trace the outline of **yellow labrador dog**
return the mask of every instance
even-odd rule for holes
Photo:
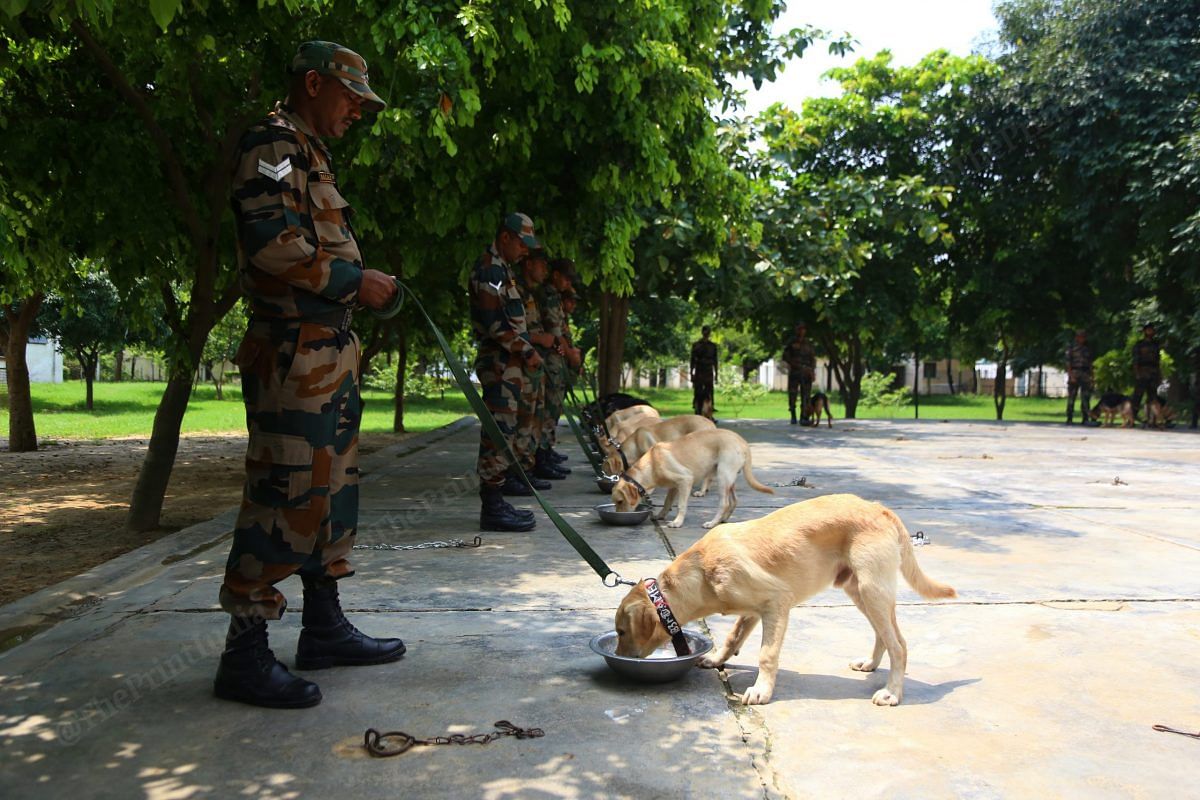
[[[651,424],[660,421],[660,415],[657,409],[647,405],[639,405],[615,411],[605,421],[605,425],[610,435],[619,442],[625,438],[641,424]]]
[[[740,615],[721,649],[701,661],[703,667],[719,667],[737,652],[758,622],[763,626],[758,678],[742,697],[743,704],[766,704],[772,697],[790,608],[832,585],[841,587],[872,625],[876,635],[872,656],[849,664],[853,670],[869,672],[877,668],[886,649],[891,664],[887,685],[873,694],[873,702],[884,707],[901,703],[908,651],[894,615],[898,571],[918,594],[929,599],[956,597],[953,587],[929,579],[919,568],[907,530],[897,515],[883,506],[849,494],[823,496],[785,507],[757,520],[718,526],[684,552],[657,578],[661,592],[679,624],[715,613]],[[638,585],[623,599],[615,615],[618,655],[644,658],[670,639],[644,586]]]
[[[714,430],[716,426],[712,421],[698,415],[680,415],[669,419],[639,424],[625,439],[617,439],[620,444],[620,449],[607,442],[602,441],[601,446],[605,453],[605,467],[610,474],[618,474],[625,469],[626,463],[633,464],[656,443],[673,441],[699,430]]]
[[[774,490],[757,481],[752,473],[750,448],[744,439],[733,431],[712,429],[696,431],[674,441],[656,443],[624,473],[612,490],[612,498],[617,511],[628,511],[637,507],[640,496],[639,485],[647,492],[658,486],[669,487],[657,519],[664,518],[678,499],[679,512],[667,527],[678,528],[682,526],[687,510],[689,496],[700,497],[706,494],[711,481],[715,480],[721,504],[713,519],[702,524],[704,528],[711,528],[729,519],[737,505],[735,485],[738,472],[742,472],[748,485],[757,491],[774,494]],[[703,481],[699,491],[692,491],[697,481]],[[643,431],[639,431],[634,437],[642,436]]]

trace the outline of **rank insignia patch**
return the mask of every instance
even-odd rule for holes
[[[259,159],[257,171],[267,177],[277,181],[281,180],[289,174],[292,170],[292,166],[289,159],[284,159],[276,165],[272,165],[264,160]]]

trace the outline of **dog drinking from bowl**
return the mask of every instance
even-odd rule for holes
[[[956,597],[954,588],[928,578],[918,566],[909,534],[897,515],[882,505],[849,494],[824,496],[787,506],[756,520],[717,526],[675,559],[657,578],[658,587],[679,625],[712,614],[735,614],[739,616],[723,646],[700,662],[700,667],[719,667],[737,653],[755,626],[762,623],[758,679],[742,694],[743,705],[766,704],[773,695],[790,608],[831,586],[841,587],[870,623],[876,635],[872,656],[851,662],[852,670],[870,672],[878,667],[886,650],[891,668],[886,686],[873,693],[873,703],[887,707],[901,703],[908,648],[897,624],[895,610],[897,572],[922,596],[929,599]],[[618,655],[644,658],[671,639],[644,585],[638,585],[622,601],[615,615]]]

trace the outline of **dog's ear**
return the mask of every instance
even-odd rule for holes
[[[636,490],[628,481],[622,480],[618,485],[622,498],[631,509],[636,507],[637,503],[637,494]]]

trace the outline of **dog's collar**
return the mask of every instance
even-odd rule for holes
[[[649,597],[664,627],[671,636],[671,641],[678,656],[690,655],[691,651],[681,627],[677,621],[659,587],[655,578],[645,578],[643,583]]]
[[[643,485],[631,476],[626,471],[622,471],[618,477],[619,480],[624,479],[633,485],[643,499],[649,500],[649,494]]]
[[[628,470],[629,464],[627,457],[623,451],[621,444],[610,435],[607,438],[608,443],[617,451],[621,458],[623,470]]]

